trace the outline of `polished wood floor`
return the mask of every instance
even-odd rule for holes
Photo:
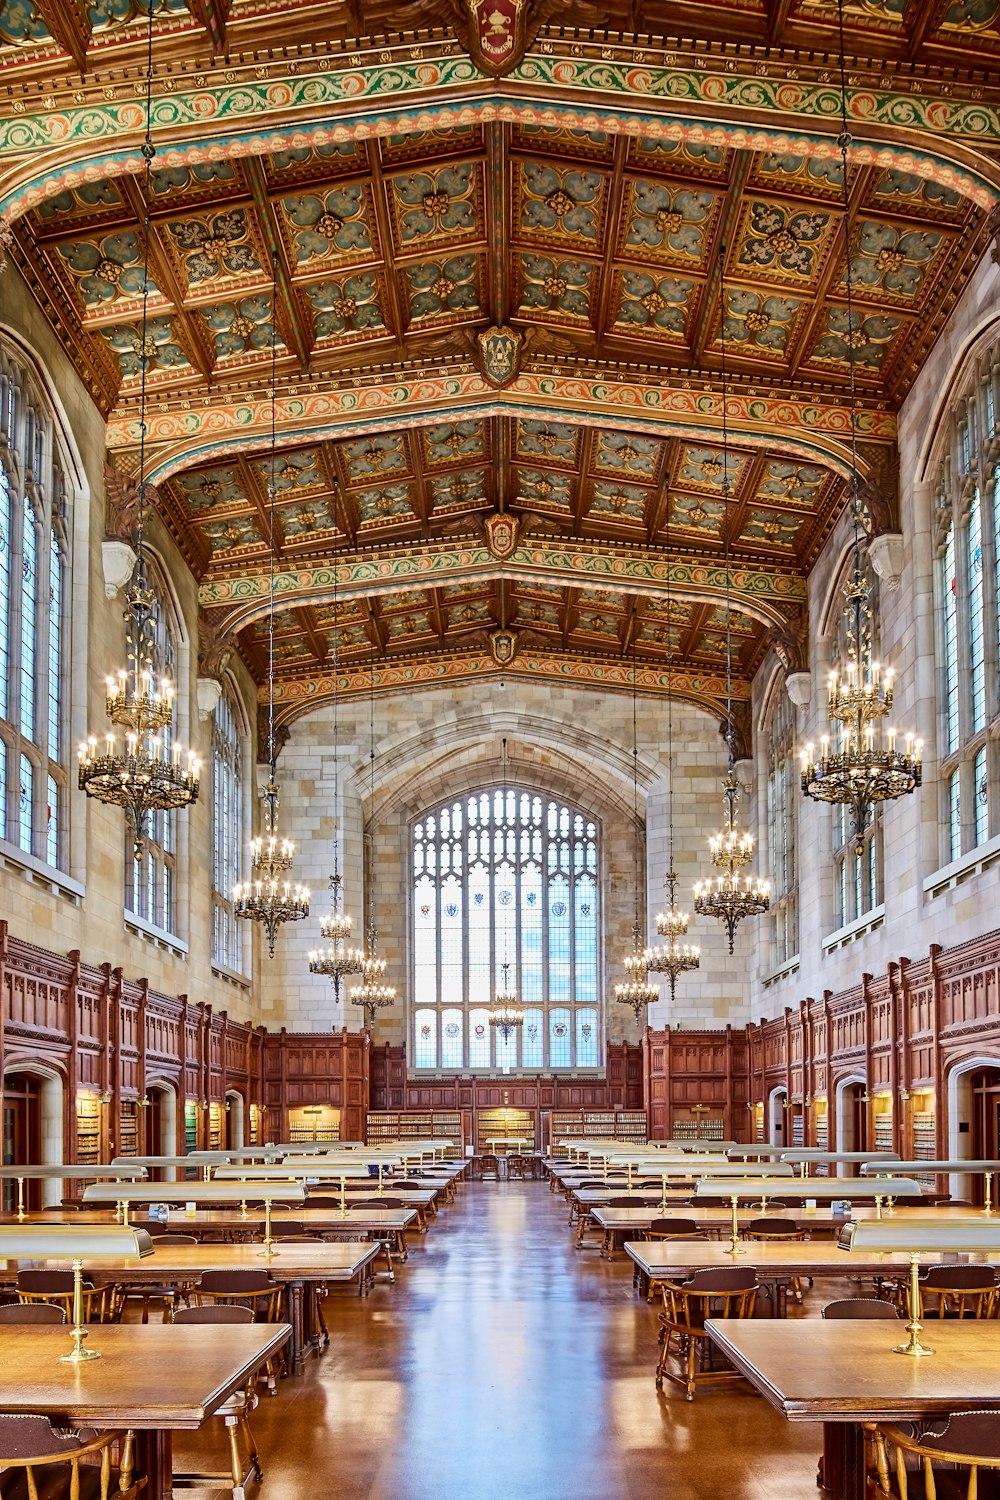
[[[254,1422],[265,1471],[260,1500],[656,1500],[812,1500],[821,1429],[789,1424],[742,1384],[705,1390],[690,1405],[676,1389],[656,1392],[653,1375],[657,1354],[655,1309],[633,1294],[629,1261],[602,1262],[595,1246],[576,1251],[562,1200],[543,1183],[468,1183],[414,1246],[393,1287],[379,1282],[366,1300],[338,1288],[325,1304],[332,1345],[299,1379],[283,1380],[277,1398],[263,1397]],[[827,1292],[815,1291],[805,1311],[817,1315]]]

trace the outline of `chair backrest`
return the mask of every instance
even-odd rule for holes
[[[706,1269],[695,1272],[685,1284],[685,1288],[699,1293],[706,1292],[740,1292],[755,1289],[757,1285],[757,1273],[753,1268],[723,1267]]]
[[[315,1194],[309,1193],[307,1199],[306,1207],[311,1208],[340,1208],[340,1197],[324,1194]]]
[[[58,1431],[53,1427],[48,1416],[29,1414],[0,1414],[0,1464],[53,1456],[59,1461],[70,1458],[85,1445],[75,1432]]]
[[[803,1234],[792,1221],[769,1217],[761,1217],[751,1221],[746,1227],[744,1232],[749,1236],[764,1237],[801,1238]]]
[[[67,1322],[66,1311],[62,1307],[47,1303],[18,1303],[0,1306],[0,1324],[40,1324],[63,1323]]]
[[[921,1279],[921,1285],[927,1289],[945,1289],[950,1291],[979,1290],[991,1288],[997,1286],[996,1268],[992,1266],[968,1265],[945,1265],[928,1268]]]
[[[272,1237],[276,1239],[283,1239],[301,1235],[306,1233],[306,1227],[303,1221],[295,1220],[285,1220],[278,1222],[272,1221]]]
[[[211,1323],[249,1323],[253,1321],[253,1310],[245,1306],[235,1306],[220,1304],[206,1306],[195,1306],[179,1308],[174,1313],[174,1323],[204,1324]]]
[[[697,1222],[691,1219],[679,1217],[659,1218],[653,1220],[649,1226],[648,1233],[660,1238],[689,1236],[703,1233],[702,1228]]]
[[[277,1289],[278,1283],[274,1282],[264,1270],[217,1270],[203,1272],[199,1284],[201,1291],[221,1295],[268,1295]]]
[[[168,1249],[172,1246],[196,1245],[200,1242],[196,1236],[168,1233],[160,1235],[152,1236],[154,1245],[161,1245]]]
[[[868,1474],[869,1486],[876,1493],[898,1493],[900,1500],[909,1500],[910,1495],[943,1494],[968,1496],[997,1494],[996,1471],[1000,1469],[1000,1411],[990,1410],[981,1412],[958,1412],[926,1423],[919,1436],[887,1423],[864,1423],[866,1433],[871,1434],[876,1475]],[[989,1480],[979,1478],[981,1468],[991,1472]],[[896,1491],[890,1491],[891,1477],[896,1480]],[[956,1468],[968,1470],[967,1474],[956,1473]]]
[[[53,1270],[22,1270],[17,1273],[16,1285],[19,1291],[40,1295],[59,1295],[73,1292],[73,1273],[69,1271]]]
[[[890,1303],[873,1298],[850,1298],[835,1301],[826,1305],[822,1311],[822,1317],[828,1319],[883,1319],[898,1320],[899,1314],[896,1308]]]
[[[630,1195],[620,1195],[622,1196],[610,1197],[607,1202],[608,1207],[634,1208],[643,1206],[634,1196]]]

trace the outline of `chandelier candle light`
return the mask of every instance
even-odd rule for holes
[[[290,840],[277,838],[277,823],[279,794],[276,776],[276,743],[274,729],[274,594],[275,590],[274,519],[276,447],[276,375],[277,255],[272,257],[271,348],[271,419],[270,472],[268,489],[269,551],[268,674],[268,740],[269,778],[263,794],[264,834],[251,841],[251,872],[249,881],[237,885],[232,893],[236,917],[260,923],[267,935],[269,956],[274,957],[276,935],[281,925],[308,917],[310,900],[309,888],[284,878],[293,863],[294,845]]]
[[[723,830],[709,839],[711,860],[719,874],[696,883],[694,889],[694,909],[697,914],[719,918],[727,929],[729,953],[733,953],[736,928],[742,920],[765,913],[769,909],[770,882],[751,874],[739,875],[753,858],[753,837],[738,828],[738,806],[741,787],[735,772],[734,733],[732,703],[731,578],[730,555],[728,440],[725,319],[726,315],[724,271],[726,248],[724,242],[720,249],[720,279],[722,306],[721,329],[722,368],[723,524],[725,528],[726,644],[726,733],[728,753],[728,773],[722,785],[726,811]]]
[[[862,568],[861,525],[862,504],[858,490],[854,340],[847,338],[850,385],[851,453],[851,499],[854,528],[854,555],[852,576],[845,590],[845,630],[848,658],[844,672],[830,672],[827,689],[829,717],[836,727],[833,735],[822,736],[818,759],[812,742],[801,752],[801,787],[804,794],[816,801],[846,806],[852,811],[855,856],[863,857],[865,832],[874,806],[912,793],[922,783],[922,742],[906,732],[901,749],[896,729],[886,726],[884,744],[875,727],[891,713],[893,672],[872,659],[872,615],[868,600],[868,587]],[[849,146],[843,30],[843,0],[839,1],[842,134],[840,138],[844,213],[845,273],[848,331],[853,335],[856,324],[852,306],[852,255],[847,151]]]
[[[185,752],[170,736],[174,707],[174,687],[166,677],[157,677],[154,668],[154,590],[148,586],[144,549],[146,407],[148,298],[150,172],[155,150],[151,141],[152,91],[152,30],[155,5],[148,10],[143,199],[144,251],[141,332],[137,353],[140,373],[139,460],[137,487],[136,559],[132,582],[126,594],[125,624],[127,667],[107,678],[106,713],[112,724],[124,731],[124,743],[119,745],[112,730],[101,738],[91,735],[79,745],[78,785],[86,794],[107,805],[122,807],[132,827],[134,859],[141,862],[150,815],[194,804],[199,796],[201,762],[193,750]]]

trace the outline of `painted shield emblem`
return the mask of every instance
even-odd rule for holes
[[[484,522],[488,549],[497,560],[507,560],[516,550],[519,525],[518,519],[507,514],[494,514],[487,517]]]
[[[467,44],[473,60],[481,70],[491,76],[501,76],[515,68],[523,56],[527,43],[526,22],[527,0],[465,0],[465,10],[468,17]]]
[[[523,335],[506,325],[495,326],[476,334],[476,345],[479,369],[484,379],[497,388],[503,388],[512,382],[519,373],[523,344]]]

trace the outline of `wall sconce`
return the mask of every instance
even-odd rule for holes
[[[143,1095],[136,1101],[138,1107],[147,1107],[150,1105],[151,1101],[147,1093],[144,1091]]]
[[[813,1097],[811,1094],[807,1094],[804,1101],[804,1108],[811,1108],[813,1104]]]
[[[100,1096],[100,1103],[106,1106],[111,1104],[113,1097],[112,1091],[109,1089],[105,1089]]]
[[[900,1101],[904,1104],[910,1100],[911,1096],[905,1085],[900,1085],[898,1089]]]
[[[200,1108],[205,1111],[208,1111],[210,1107],[209,1099],[205,1098],[200,1102]]]
[[[866,1088],[860,1096],[860,1102],[868,1104],[873,1101],[873,1096]]]

